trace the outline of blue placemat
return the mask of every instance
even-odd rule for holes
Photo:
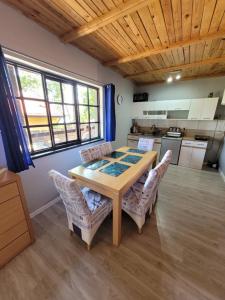
[[[110,162],[109,160],[96,160],[83,164],[84,167],[92,170],[95,170],[101,167]]]
[[[122,161],[133,164],[136,164],[140,159],[141,161],[142,157],[134,155],[128,155],[122,159],[120,160]]]
[[[124,155],[126,154],[123,152],[118,151],[114,151],[106,156],[109,156],[107,157],[115,158],[119,158]]]
[[[114,162],[116,163],[111,164],[108,166],[100,170],[100,172],[116,177],[120,175],[126,171],[130,166],[125,165],[120,163]]]
[[[146,152],[146,151],[138,149],[133,149],[131,148],[126,151],[128,152],[140,154],[145,154]]]

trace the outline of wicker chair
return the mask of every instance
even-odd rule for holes
[[[56,188],[59,193],[62,200],[65,206],[68,220],[68,226],[71,232],[78,232],[82,239],[87,245],[88,250],[90,249],[91,243],[94,236],[104,219],[108,216],[112,209],[112,204],[110,199],[106,197],[87,188],[80,189],[80,188],[75,181],[65,176],[54,170],[49,171],[49,175],[52,179]]]
[[[144,184],[140,182],[136,182],[128,191],[123,198],[122,207],[125,212],[134,220],[138,227],[139,233],[142,233],[142,228],[145,222],[147,212],[149,211],[149,214],[151,214],[153,208],[158,198],[158,190],[159,184],[162,178],[166,172],[170,163],[172,159],[172,151],[168,150],[164,156],[162,160],[156,167],[150,171],[148,176]]]

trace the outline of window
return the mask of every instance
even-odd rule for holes
[[[46,72],[28,67],[8,60],[7,65],[15,96],[16,96],[17,105],[23,127],[31,154],[39,154],[64,148],[90,141],[95,140],[100,138],[100,115],[99,92],[98,88],[58,76],[53,75]]]

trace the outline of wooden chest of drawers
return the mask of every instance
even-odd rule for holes
[[[6,264],[10,260],[18,254],[34,241],[34,237],[31,223],[26,204],[22,186],[19,175],[7,171],[0,175],[0,268]]]

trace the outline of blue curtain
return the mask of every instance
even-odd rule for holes
[[[104,86],[104,118],[105,122],[104,126],[105,132],[105,140],[108,141],[115,141],[116,131],[116,124],[115,105],[115,86],[112,84],[108,84]]]
[[[5,153],[7,162],[8,169],[14,172],[20,172],[29,168],[30,165],[34,166],[28,149],[24,133],[16,105],[16,100],[14,95],[7,68],[3,52],[0,46],[0,126]]]

